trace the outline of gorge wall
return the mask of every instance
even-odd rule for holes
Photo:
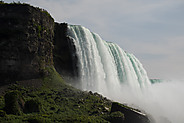
[[[37,78],[47,73],[45,67],[53,65],[53,56],[52,49],[53,51],[54,28],[54,20],[47,11],[37,8],[31,6],[26,4],[0,4],[0,21],[1,25],[0,32],[0,70],[0,77],[1,75],[0,85],[6,84],[13,81],[20,80]]]

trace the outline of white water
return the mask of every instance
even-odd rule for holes
[[[80,61],[79,62],[80,73],[82,89],[87,89],[87,90],[91,89],[94,91],[103,92],[101,93],[106,93],[106,91],[115,87],[115,89],[123,84],[126,84],[130,86],[135,89],[143,88],[146,86],[151,84],[147,76],[147,74],[142,65],[133,54],[126,53],[126,52],[121,49],[118,45],[112,43],[108,43],[102,40],[99,35],[96,34],[91,32],[87,29],[85,27],[73,25],[68,26],[69,36],[74,39],[75,47],[76,45],[77,55]]]
[[[184,101],[184,99],[182,95],[184,91],[182,89],[183,83],[176,84],[174,89],[173,87],[173,83],[159,83],[152,85],[151,84],[147,75],[147,74],[142,65],[136,57],[132,54],[127,53],[121,49],[118,45],[112,43],[108,43],[102,40],[99,35],[91,32],[87,29],[85,27],[73,25],[68,25],[68,36],[73,39],[76,48],[76,52],[79,59],[79,64],[80,83],[78,87],[84,90],[90,90],[98,92],[114,100],[122,102],[122,103],[127,102],[128,104],[132,104],[144,110],[154,118],[157,123],[170,123],[168,122],[177,123],[183,123],[184,121],[182,116],[182,112],[184,109],[182,105]]]

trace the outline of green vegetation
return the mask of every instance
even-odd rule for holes
[[[110,114],[104,117],[106,120],[112,123],[118,123],[123,122],[125,117],[124,118],[124,114],[119,111],[115,112],[113,112]]]
[[[43,9],[41,9],[42,13],[45,13],[46,15],[54,20],[50,14],[50,13]],[[39,9],[40,9],[40,8],[39,7]]]
[[[38,33],[38,37],[41,38],[41,33],[42,29],[41,25],[38,25],[37,27]]]
[[[44,84],[39,88],[31,87],[25,87],[18,83],[22,83],[17,81],[17,83],[9,87],[9,89],[4,96],[0,96],[0,122],[6,123],[25,122],[33,123],[66,122],[109,122],[105,119],[109,114],[111,105],[111,101],[108,100],[100,95],[96,93],[89,92],[83,92],[65,83],[57,72],[52,68],[47,68],[48,72],[49,72],[49,76],[41,78],[39,81]]]

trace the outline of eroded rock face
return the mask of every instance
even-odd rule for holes
[[[30,79],[37,78],[41,76],[46,73],[45,71],[45,67],[53,65],[53,56],[52,54],[53,44],[52,44],[54,36],[54,21],[50,15],[44,10],[39,9],[26,4],[0,4],[0,21],[1,25],[0,32],[0,76],[0,85],[6,84],[13,81],[18,80]]]

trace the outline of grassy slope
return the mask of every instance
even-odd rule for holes
[[[81,91],[72,87],[64,82],[58,73],[53,69],[49,69],[49,76],[41,79],[35,80],[38,85],[40,85],[37,83],[44,83],[39,87],[38,88],[32,87],[26,87],[26,80],[23,85],[22,82],[17,82],[17,84],[12,85],[9,87],[9,91],[15,91],[15,90],[19,92],[25,102],[32,99],[38,101],[41,105],[40,111],[35,113],[23,113],[23,110],[20,115],[15,115],[7,114],[4,116],[0,116],[0,122],[6,123],[7,122],[14,122],[12,123],[21,122],[34,122],[34,123],[38,122],[42,123],[43,122],[109,122],[104,119],[108,117],[110,106],[111,108],[111,101],[110,101],[98,94],[90,93]],[[4,106],[5,106],[4,101],[4,97],[0,95],[0,114],[2,114]]]

